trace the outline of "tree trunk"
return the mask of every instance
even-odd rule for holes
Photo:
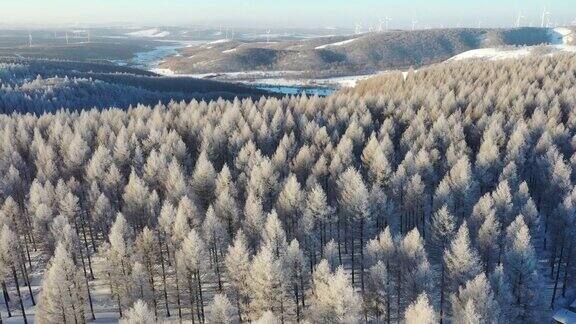
[[[188,287],[190,298],[190,311],[192,322],[194,324],[195,322],[194,316],[194,312],[195,296],[192,283],[192,274],[190,273],[188,273]]]
[[[202,322],[206,321],[205,320],[204,307],[204,303],[202,290],[202,286],[201,282],[200,275],[199,271],[197,271],[196,275],[198,287],[199,296],[199,300],[201,313]]]
[[[559,256],[556,274],[552,297],[551,302],[551,306],[550,304],[551,309],[553,309],[556,295],[557,288],[559,280],[559,276],[561,267],[562,258],[563,256],[564,246],[562,245]]]
[[[25,311],[25,306],[24,308],[23,302],[22,295],[21,295],[19,283],[16,270],[14,266],[12,266],[12,274],[15,282],[17,293],[19,300],[20,305],[23,318],[24,324],[27,324],[28,323]]]
[[[164,255],[162,247],[160,247],[160,252],[161,268],[162,272],[163,288],[163,292],[165,303],[166,313],[166,317],[170,317],[170,313],[169,306],[167,291],[166,276],[164,260]]]
[[[444,288],[445,275],[444,264],[442,261],[441,268],[441,277],[440,296],[440,324],[443,324],[444,304],[444,292],[445,286]]]
[[[9,300],[10,300],[6,284],[3,280],[1,286],[2,286],[3,294],[5,305],[7,310],[8,318],[12,317],[11,311],[9,305]]]

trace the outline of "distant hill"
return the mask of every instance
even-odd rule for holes
[[[272,42],[234,41],[222,40],[183,49],[178,56],[168,58],[160,67],[182,74],[235,72],[256,70],[273,71],[301,71],[303,75],[320,76],[331,76],[370,73],[391,69],[402,69],[410,67],[417,67],[445,60],[453,56],[469,50],[488,47],[533,45],[553,43],[554,34],[550,28],[484,29],[461,28],[463,29],[441,29],[410,31],[395,31],[345,36],[324,37],[295,41]]]
[[[140,104],[154,105],[160,101],[165,102],[173,100],[214,100],[220,98],[228,99],[252,97],[256,98],[269,94],[268,92],[240,85],[209,80],[203,80],[186,77],[161,77],[153,73],[132,68],[94,63],[26,59],[0,58],[0,113],[23,112],[39,113],[63,108],[84,109],[111,107],[126,108]]]

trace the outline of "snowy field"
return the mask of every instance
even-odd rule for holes
[[[455,61],[471,59],[499,60],[510,59],[516,59],[529,56],[530,55],[541,55],[542,53],[538,53],[537,49],[543,49],[548,53],[544,53],[546,55],[553,55],[559,53],[576,53],[576,46],[566,45],[549,45],[545,46],[528,46],[516,48],[486,48],[473,50],[462,53],[453,57],[449,60]]]
[[[191,77],[203,79],[212,79],[221,81],[236,82],[247,84],[263,84],[272,86],[295,87],[312,87],[317,86],[341,88],[348,87],[354,87],[359,81],[364,80],[386,72],[381,72],[372,74],[327,78],[296,78],[304,72],[302,71],[259,71],[237,72],[216,73],[196,74],[179,74],[172,70],[163,68],[150,69],[153,72],[165,76],[170,76]]]
[[[353,39],[351,39],[343,41],[324,45],[316,47],[315,49],[319,50],[320,49],[324,49],[330,47],[337,47],[342,46],[353,42],[357,39],[355,38]]]
[[[127,33],[126,35],[133,37],[138,37],[157,38],[161,38],[166,37],[170,35],[170,32],[166,31],[159,30],[158,28],[151,28],[153,29],[149,29],[132,32]]]

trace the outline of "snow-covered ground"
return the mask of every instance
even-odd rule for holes
[[[152,72],[166,76],[194,77],[195,78],[238,82],[246,84],[263,84],[272,86],[297,87],[312,87],[316,86],[340,88],[347,87],[354,87],[359,81],[364,80],[379,74],[380,73],[362,75],[327,78],[298,78],[296,77],[304,72],[300,71],[260,71],[238,72],[217,73],[197,74],[178,74],[174,71],[164,68],[151,69]]]
[[[328,47],[335,47],[342,46],[353,42],[358,38],[353,38],[355,39],[351,39],[339,42],[328,44],[322,45],[315,48],[316,49],[324,49]]]
[[[208,43],[209,44],[218,44],[230,42],[230,40],[228,39],[218,39],[220,40],[216,40]]]
[[[162,31],[156,28],[151,28],[153,29],[149,29],[132,32],[126,34],[126,35],[134,37],[142,37],[157,38],[161,38],[166,37],[170,35],[170,32],[166,31]]]
[[[510,48],[487,48],[472,50],[462,53],[453,57],[448,60],[455,61],[470,59],[501,60],[508,59],[516,59],[528,56],[532,54],[537,54],[534,49],[542,48],[542,46],[524,46],[526,47]],[[549,45],[544,47],[550,52],[543,54],[552,55],[556,53],[576,53],[576,46],[566,45]]]
[[[575,40],[576,42],[576,36],[575,32],[568,28],[562,27],[557,27],[559,28],[554,28],[552,31],[552,44],[561,45],[567,45],[572,44]]]

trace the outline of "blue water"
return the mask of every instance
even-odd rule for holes
[[[261,90],[265,90],[270,92],[288,95],[298,95],[305,94],[310,96],[317,95],[323,97],[328,96],[336,91],[336,89],[327,87],[310,87],[288,86],[269,85],[263,84],[259,84],[254,86],[256,88]]]

